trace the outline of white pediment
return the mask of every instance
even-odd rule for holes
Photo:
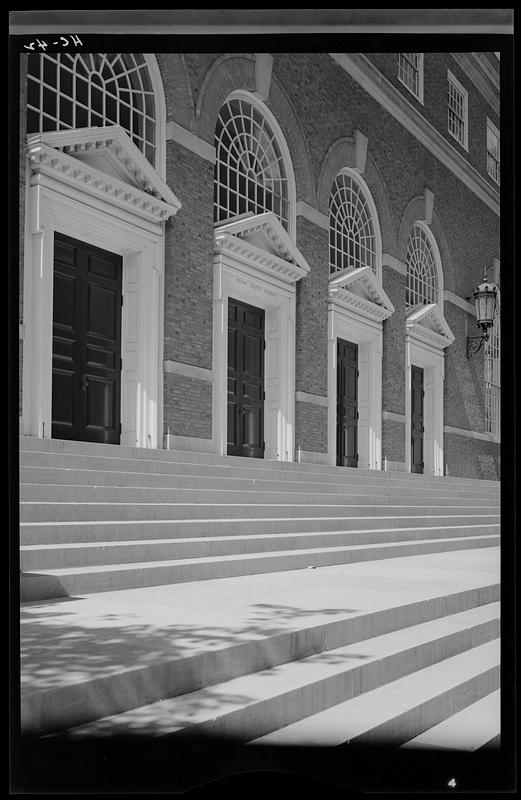
[[[367,266],[358,269],[349,268],[341,270],[330,276],[329,283],[329,300],[337,303],[347,308],[351,308],[365,316],[381,321],[391,315],[395,310],[392,303],[380,284],[371,267]]]
[[[180,201],[120,126],[105,126],[32,134],[27,137],[29,161],[33,172],[46,174],[70,184],[80,186],[85,191],[121,206],[126,206],[134,212],[155,221],[161,221],[176,213],[181,207]]]
[[[267,272],[275,274],[281,279],[289,282],[299,280],[309,272],[310,268],[306,260],[273,212],[265,212],[261,214],[246,213],[229,221],[216,223],[214,227],[214,244],[216,253],[227,253],[231,256],[242,259],[248,263]]]
[[[408,313],[406,319],[406,329],[408,333],[430,344],[441,348],[445,348],[453,342],[455,338],[443,315],[442,311],[437,303],[416,306]]]

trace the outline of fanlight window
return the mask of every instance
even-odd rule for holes
[[[217,121],[215,137],[216,157],[214,199],[214,215],[216,223],[247,212],[256,214],[268,211],[273,211],[285,229],[289,229],[289,213],[288,180],[284,164],[283,155],[275,134],[264,116],[256,106],[242,98],[232,98],[223,105]]]
[[[438,287],[437,268],[435,254],[427,233],[420,225],[416,224],[413,229],[409,238],[406,256],[407,272],[406,297],[406,307],[410,308],[422,304],[436,303],[438,298]]]
[[[57,54],[30,54],[28,61],[28,98],[27,127],[28,133],[54,131],[94,126],[121,125],[152,165],[157,166],[157,132],[155,99],[148,69],[144,56],[140,54],[97,54],[83,53],[71,55],[61,53]]]
[[[374,220],[369,206],[360,183],[348,174],[340,174],[335,180],[330,199],[330,275],[345,268],[358,268],[369,266],[376,272],[376,254],[377,250]]]

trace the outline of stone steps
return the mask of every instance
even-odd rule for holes
[[[450,657],[350,699],[331,708],[255,740],[254,744],[315,746],[320,745],[338,746],[343,744],[360,745],[399,746],[412,741],[472,704],[496,691],[499,685],[499,640],[475,645],[469,650]],[[424,742],[430,738],[425,734]]]
[[[70,733],[75,736],[112,736],[116,734],[165,737],[201,734],[247,742],[277,731],[281,737],[288,726],[342,705],[344,709],[350,704],[356,710],[344,716],[346,735],[341,734],[341,741],[381,741],[400,744],[497,688],[499,678],[498,609],[495,603],[457,613],[319,652],[309,656],[236,677],[178,696],[139,707],[74,728]]]
[[[86,522],[75,521],[20,523],[20,540],[22,546],[66,543],[131,541],[166,538],[199,538],[211,535],[221,537],[225,536],[296,533],[316,533],[332,531],[340,531],[386,529],[404,527],[417,527],[426,528],[442,526],[482,525],[499,524],[499,514],[452,514],[432,513],[426,516],[414,514],[402,515],[377,514],[343,517],[297,517],[253,519],[208,519],[97,521]]]
[[[24,578],[21,589],[21,601],[80,595],[91,592],[104,592],[132,588],[212,579],[328,566],[377,559],[389,559],[420,554],[499,546],[499,535],[488,534],[475,536],[451,537],[413,541],[394,541],[383,544],[368,544],[336,547],[300,549],[295,551],[272,551],[265,553],[246,554],[240,553],[230,556],[219,556],[143,562],[128,564],[105,563],[93,566],[62,568],[55,567],[23,573]]]

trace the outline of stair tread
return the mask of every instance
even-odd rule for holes
[[[123,565],[113,564],[82,567],[50,568],[42,570],[30,570],[31,574],[51,574],[55,575],[76,574],[83,574],[95,572],[151,569],[160,567],[177,566],[196,563],[216,563],[230,560],[265,559],[299,554],[312,556],[324,552],[325,547],[294,550],[239,554],[220,556],[206,556],[201,558],[178,559],[128,563]],[[421,545],[417,540],[404,541],[397,542],[380,543],[332,547],[326,548],[328,552],[357,551],[369,550],[379,548],[393,548],[402,547],[408,544]],[[477,536],[428,539],[429,543],[464,542],[478,541],[488,539],[499,539],[499,535],[487,534]]]
[[[255,744],[285,745],[296,744],[309,746],[316,745],[338,745],[356,740],[391,719],[428,700],[438,696],[466,680],[499,666],[500,655],[499,638],[483,644],[409,674],[345,701],[330,708],[254,740]]]
[[[468,751],[474,751],[484,746],[498,736],[500,732],[500,691],[496,690],[488,695],[420,734],[402,745],[400,749],[420,748]]]
[[[345,530],[324,531],[311,531],[288,533],[237,534],[194,537],[180,537],[149,539],[113,540],[90,542],[76,541],[78,542],[33,544],[20,546],[21,551],[47,551],[64,549],[85,548],[97,549],[101,547],[112,548],[125,546],[134,547],[157,544],[166,546],[170,544],[184,544],[208,542],[223,542],[240,541],[246,538],[250,541],[261,540],[276,541],[280,539],[295,538],[310,538],[314,536],[328,536],[335,537],[365,533],[369,534],[410,532],[415,531],[442,531],[462,528],[466,529],[479,528],[499,528],[496,523],[466,523],[462,525],[453,524],[442,526],[415,526],[384,528],[365,528]]]
[[[329,651],[318,653],[297,661],[288,662],[260,672],[248,674],[183,695],[157,702],[78,727],[73,731],[94,733],[119,730],[159,735],[179,730],[187,726],[204,722],[265,700],[282,696],[289,691],[294,692],[302,687],[324,682],[333,677],[384,659],[394,654],[408,652],[472,626],[478,618],[482,622],[498,618],[498,604],[491,604],[495,608],[481,607],[478,615],[474,609],[447,617],[426,622]],[[446,673],[460,680],[463,674],[480,672],[489,665],[493,666],[498,663],[499,646],[495,640],[461,655],[461,661],[456,656]],[[418,678],[419,672],[407,676],[415,687],[414,692],[419,697],[424,690],[424,681]],[[389,684],[382,688],[383,698]],[[356,702],[356,697],[349,702]]]

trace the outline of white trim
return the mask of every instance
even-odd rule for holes
[[[316,405],[321,406],[328,407],[328,401],[327,397],[301,391],[295,391],[295,398],[296,402],[302,402]]]
[[[22,341],[25,339],[26,333],[26,326],[23,324],[19,324],[19,340]]]
[[[452,53],[451,55],[460,68],[472,82],[496,114],[499,116],[500,110],[500,102],[499,98],[500,84],[500,77],[498,73],[484,54],[475,52],[476,53]]]
[[[465,159],[449,141],[426,120],[422,115],[379,71],[363,54],[330,53],[331,57],[413,136],[423,145],[448,169],[484,202],[499,217],[500,211],[499,192]]]
[[[435,195],[428,187],[424,187],[424,217],[423,221],[426,225],[430,226],[432,223],[432,218]]]
[[[180,144],[187,149],[213,164],[216,162],[216,152],[215,147],[174,121],[169,121],[166,126],[166,139]]]
[[[374,322],[380,322],[389,317],[396,310],[375,275],[371,267],[367,266],[356,269],[344,269],[332,274],[329,279],[329,300],[334,302],[340,307],[353,310],[358,315]]]
[[[497,138],[498,142],[499,152],[499,156],[497,159],[498,166],[500,172],[501,166],[500,153],[501,141],[501,137],[500,132],[491,120],[487,117],[486,135],[487,139],[486,145],[487,157],[487,173],[498,186],[500,185],[500,181],[498,181],[494,174],[491,173],[488,166],[488,156],[492,154],[488,147],[488,136],[489,130]]]
[[[488,441],[494,443],[500,444],[500,438],[498,435],[464,429],[446,425],[444,428],[444,433],[456,435],[479,440]]]
[[[368,144],[368,137],[359,130],[355,128],[354,135],[355,154],[354,152],[355,169],[362,175],[365,172]]]
[[[476,310],[474,305],[460,297],[455,294],[449,290],[443,290],[443,300],[452,304],[458,307],[467,313],[476,316]]]
[[[296,203],[296,216],[302,216],[323,229],[329,231],[330,224],[329,221],[329,217],[313,207],[306,202],[301,200]]]
[[[407,466],[405,462],[402,462],[390,460],[384,457],[383,462],[383,467],[382,467],[384,471],[392,471],[407,472]]]
[[[265,309],[265,393],[264,416],[265,460],[294,461],[295,377],[295,325],[296,281],[308,273],[309,267],[273,213],[269,212],[216,226],[215,233],[214,276],[213,353],[213,451],[225,455],[227,450],[228,298],[232,298]],[[294,259],[291,263],[281,256]]]
[[[461,94],[463,107],[463,142],[452,132],[447,123],[447,131],[464,149],[468,151],[468,134],[469,130],[468,119],[468,92],[465,88],[454,75],[450,69],[447,69],[447,75],[448,83],[452,83],[453,87]],[[449,108],[448,103],[446,108]]]
[[[424,474],[442,476],[444,467],[443,455],[444,373],[444,349],[453,341],[454,337],[436,303],[412,310],[406,319],[405,354],[405,447],[407,471],[411,471],[412,466],[411,449],[411,414],[412,364],[424,369]]]
[[[442,260],[438,245],[435,237],[428,223],[422,220],[416,220],[411,229],[408,245],[411,237],[414,233],[414,228],[419,227],[424,233],[431,248],[435,264],[436,272],[436,280],[435,295],[436,303],[439,303],[441,298],[443,298],[444,286],[444,278]],[[407,276],[409,271],[407,267]],[[426,192],[430,191],[426,188]]]
[[[213,380],[213,374],[212,370],[180,362],[169,360],[163,361],[164,373],[174,374],[205,381],[211,383]]]
[[[407,268],[406,264],[394,256],[388,253],[384,253],[382,257],[382,265],[387,266],[402,275],[407,277]]]
[[[382,383],[382,351],[383,347],[382,320],[378,317],[371,318],[359,309],[342,305],[337,301],[337,295],[332,295],[328,305],[328,456],[330,464],[337,465],[336,443],[337,419],[336,409],[337,403],[337,339],[341,338],[358,345],[358,409],[359,413],[358,426],[358,464],[359,468],[381,469]]]
[[[28,174],[24,279],[24,323],[26,327],[23,370],[23,434],[50,439],[52,427],[52,357],[54,234],[58,232],[121,255],[123,259],[123,283],[121,403],[122,444],[141,447],[159,447],[162,406],[162,324],[164,248],[162,225],[143,210],[90,191],[78,181],[73,183],[58,168],[45,173],[38,165]],[[54,150],[59,163],[62,157],[78,164],[77,170],[82,171],[82,162]],[[123,184],[131,195],[134,190],[130,184]],[[79,137],[82,147],[85,132],[80,130]],[[156,186],[162,185],[157,175]],[[156,199],[146,193],[151,202]]]
[[[155,168],[158,174],[164,179],[166,175],[166,123],[167,117],[165,95],[163,82],[156,55],[144,53],[143,56],[147,65],[154,93],[154,97],[156,102],[156,151],[157,155]]]
[[[269,97],[272,73],[273,61],[273,56],[268,53],[255,53],[255,80],[256,96],[262,101],[266,101]]]
[[[410,93],[417,101],[424,105],[424,53],[416,53],[419,57],[418,62],[418,93],[415,93],[411,87],[406,82],[400,78],[399,62],[398,65],[397,79]],[[398,53],[398,58],[400,58],[401,53]]]

